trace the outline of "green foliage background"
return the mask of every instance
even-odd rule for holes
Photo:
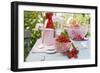
[[[43,17],[42,12],[35,11],[37,12],[33,11],[24,11],[24,31],[27,32],[29,31],[30,33],[31,34],[27,36],[31,36],[27,38],[28,37],[24,37],[24,61],[27,56],[29,52],[35,43],[38,38],[40,38],[41,34],[41,30],[36,30],[35,27],[37,23],[43,23]],[[25,33],[24,32],[24,34],[25,34]]]

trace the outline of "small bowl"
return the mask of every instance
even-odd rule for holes
[[[83,38],[84,38],[88,31],[88,28],[81,26],[79,27],[68,27],[67,29],[68,33],[71,38],[71,39],[78,40],[76,39],[75,39],[77,35],[79,35]],[[81,40],[81,39],[80,38],[80,40]]]
[[[60,42],[56,41],[55,44],[56,51],[60,53],[64,53],[64,52],[68,51],[72,43],[73,42],[69,42],[63,43],[65,42]]]

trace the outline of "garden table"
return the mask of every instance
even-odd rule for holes
[[[42,39],[40,39],[42,38],[38,39],[33,47],[29,53],[26,59],[26,62],[39,61],[47,61],[60,60],[66,60],[70,59],[66,56],[61,54],[62,53],[56,53],[58,52],[54,53],[51,54],[46,52],[47,49],[43,48],[40,47],[44,46],[42,44]],[[90,42],[89,38],[88,40],[84,41],[73,41],[75,45],[79,46],[78,50],[79,48],[79,52],[77,60],[78,59],[89,59],[90,57],[90,50],[91,50],[89,46]],[[84,45],[84,43],[86,47],[81,46]],[[54,48],[53,45],[52,48]]]

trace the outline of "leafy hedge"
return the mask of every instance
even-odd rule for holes
[[[43,23],[43,16],[41,12],[29,11],[24,11],[24,28],[25,32],[28,32],[29,30],[30,34],[31,35],[27,35],[31,37],[24,37],[24,60],[25,60],[29,52],[35,43],[38,38],[40,38],[41,34],[41,31],[39,30],[35,30],[35,27],[37,23]],[[25,34],[25,33],[24,32],[24,34]]]

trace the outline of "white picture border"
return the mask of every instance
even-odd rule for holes
[[[18,36],[19,34],[18,39],[18,46],[19,44],[18,49],[18,68],[32,68],[41,67],[45,67],[60,66],[68,66],[79,65],[94,64],[95,64],[95,10],[91,9],[74,8],[69,8],[65,7],[67,8],[60,7],[56,7],[42,6],[36,6],[32,5],[34,6],[30,5],[29,6],[27,5],[19,5],[18,8]],[[91,27],[91,40],[92,38],[91,43],[91,48],[92,46],[91,50],[92,48],[91,53],[91,57],[90,59],[78,60],[67,60],[67,62],[65,61],[44,61],[40,62],[42,61],[38,62],[24,62],[24,12],[25,10],[32,11],[44,11],[59,12],[64,12],[79,13],[89,13],[91,16],[91,21],[90,19]]]

